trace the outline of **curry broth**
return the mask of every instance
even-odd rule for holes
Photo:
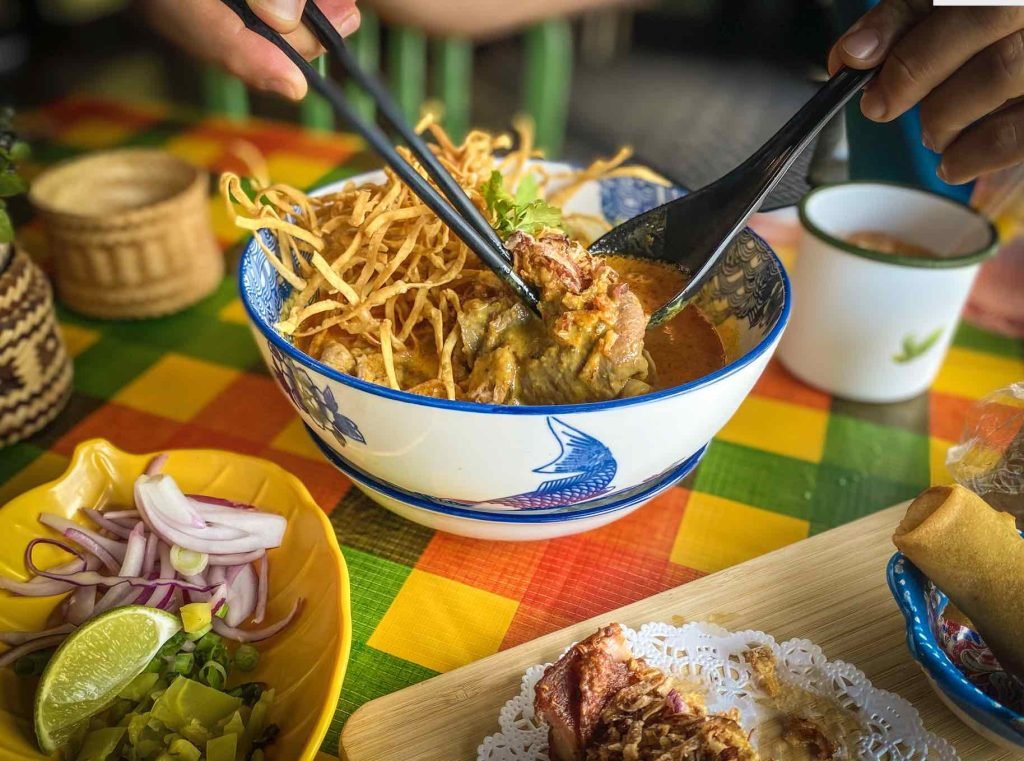
[[[654,390],[668,389],[697,379],[718,370],[726,364],[726,353],[720,333],[695,306],[690,305],[668,322],[648,330],[644,337],[644,345],[655,365]],[[685,282],[685,277],[678,269],[662,263],[622,256],[604,257],[636,295],[646,313],[650,315],[677,293]],[[424,332],[417,342],[418,350],[396,354],[395,361],[400,370],[404,387],[414,386],[437,375],[438,361],[432,337]],[[302,350],[323,361],[351,374],[352,368],[341,366],[324,348],[332,342],[346,344],[346,336],[339,328],[333,328],[309,338],[300,338],[296,343]]]
[[[668,322],[648,330],[644,337],[645,347],[650,354],[656,368],[655,390],[671,388],[698,379],[723,367],[726,362],[725,349],[719,333],[706,317],[694,306],[689,305]],[[676,268],[659,262],[615,255],[603,257],[618,273],[621,279],[628,283],[647,314],[651,314],[678,293],[686,282],[685,276]]]

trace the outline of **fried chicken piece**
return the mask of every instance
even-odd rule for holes
[[[780,694],[781,688],[776,669],[776,660],[771,648],[764,646],[759,646],[747,650],[744,654],[744,658],[753,670],[757,685],[770,697],[775,697]]]
[[[641,661],[636,661],[639,681],[621,691],[609,702],[601,716],[601,722],[586,753],[586,761],[758,761],[759,757],[751,745],[735,713],[708,715],[702,696],[695,694],[681,694],[667,675]]]
[[[794,716],[788,716],[784,722],[783,739],[795,747],[803,748],[811,758],[817,761],[829,761],[836,758],[837,746],[823,731],[818,725],[811,720]]]
[[[518,231],[505,242],[519,274],[539,291],[542,321],[535,320],[524,307],[504,297],[467,300],[460,322],[464,351],[471,366],[469,397],[474,400],[524,404],[573,403],[611,399],[620,396],[631,381],[647,381],[649,368],[643,349],[647,318],[637,297],[612,267],[560,232],[548,231],[535,237]]]
[[[535,689],[535,713],[549,725],[549,754],[552,761],[578,761],[583,758],[584,750],[590,739],[607,702],[636,679],[635,674],[630,667],[632,656],[621,627],[613,623],[575,645],[555,663],[548,667]]]

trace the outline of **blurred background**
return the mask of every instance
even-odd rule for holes
[[[752,151],[800,106],[824,75],[824,57],[834,34],[829,0],[665,0],[661,2],[617,3],[569,18],[532,20],[513,29],[491,29],[485,20],[465,32],[474,38],[446,39],[435,26],[445,20],[419,10],[430,6],[389,0],[359,0],[368,24],[357,36],[363,59],[376,63],[406,103],[438,94],[444,75],[464,78],[466,124],[504,130],[516,112],[541,109],[543,139],[552,153],[583,160],[626,143],[636,146],[639,158],[686,186],[697,187],[724,173]],[[236,91],[151,31],[140,16],[140,0],[0,0],[0,93],[20,110],[74,93],[105,96],[118,100],[163,101],[198,109],[290,120],[303,120],[301,108],[273,97],[249,93],[240,107]],[[802,194],[812,160],[819,180],[842,174],[841,126],[824,134],[818,152],[808,151],[772,203],[790,203]]]

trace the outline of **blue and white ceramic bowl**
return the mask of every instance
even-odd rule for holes
[[[966,627],[952,626],[942,618],[947,598],[903,553],[896,553],[889,562],[887,573],[889,587],[906,620],[908,649],[922,669],[938,696],[963,722],[980,735],[1001,746],[1015,752],[1024,751],[1024,717],[1019,710],[1022,702],[1021,686],[998,667],[977,634]]]
[[[340,373],[301,352],[273,328],[292,289],[275,274],[253,239],[243,254],[240,267],[241,292],[259,348],[271,372],[304,421],[346,469],[373,479],[373,485],[356,480],[375,500],[392,510],[396,505],[381,488],[461,509],[498,512],[523,511],[564,516],[653,490],[697,454],[733,414],[757,380],[774,352],[790,314],[790,288],[783,266],[765,242],[746,230],[727,254],[719,271],[701,293],[700,307],[722,332],[730,361],[724,368],[697,381],[645,396],[591,404],[514,407],[441,400],[389,389]],[[675,197],[681,192],[634,179],[619,178],[586,185],[567,210],[600,215],[616,223]],[[375,173],[354,180],[378,182],[384,175]],[[264,242],[273,246],[272,237],[264,233]]]

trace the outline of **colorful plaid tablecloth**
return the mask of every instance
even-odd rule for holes
[[[712,445],[695,473],[639,511],[613,525],[582,535],[544,542],[511,544],[470,540],[427,530],[379,509],[322,458],[264,368],[251,337],[232,277],[212,296],[186,312],[164,319],[139,322],[98,322],[61,311],[64,333],[75,362],[74,396],[58,420],[29,441],[0,451],[0,503],[63,472],[76,443],[101,436],[130,451],[211,446],[269,458],[300,477],[331,518],[352,574],[354,646],[337,716],[323,749],[334,753],[345,718],[364,702],[577,621],[605,612],[769,551],[911,497],[930,484],[948,481],[943,459],[973,399],[1024,377],[1024,345],[962,325],[932,393],[901,405],[873,406],[841,401],[799,383],[775,362]],[[243,137],[265,152],[273,178],[308,188],[371,168],[376,163],[355,137],[316,135],[283,124],[195,119],[172,110],[77,99],[60,102],[30,117],[29,126],[41,134],[31,169],[89,151],[122,146],[157,146],[215,171],[229,166],[231,142]],[[230,224],[218,197],[210,201],[217,233],[227,250],[237,253],[240,235]],[[26,247],[46,260],[38,228],[30,224],[20,232]]]

